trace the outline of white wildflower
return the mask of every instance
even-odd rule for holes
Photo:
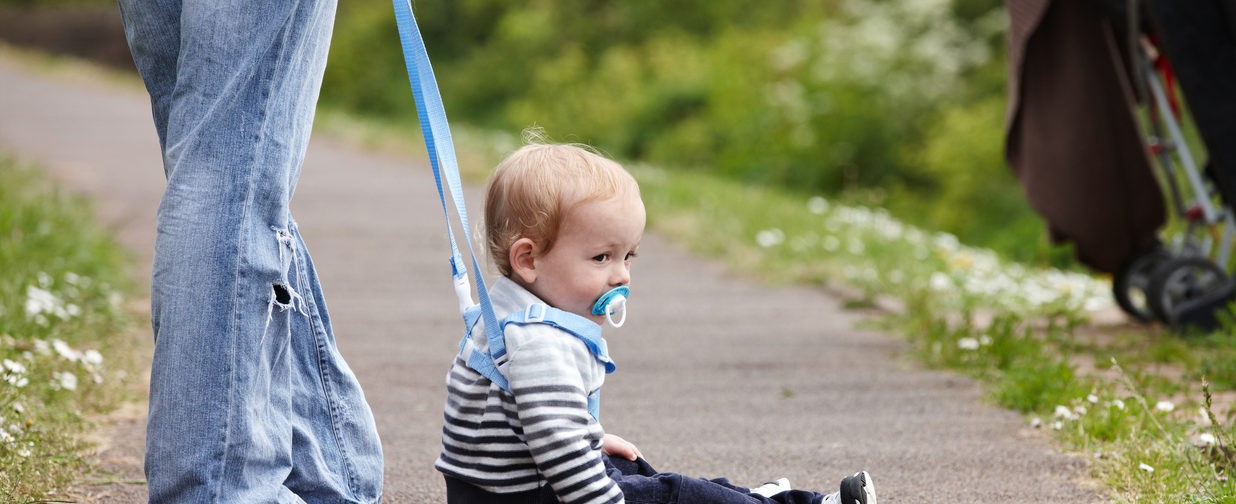
[[[25,408],[22,404],[18,402],[14,402],[13,404],[12,402],[12,407],[16,412],[20,414],[25,412]]]
[[[980,344],[978,340],[974,338],[969,337],[960,338],[957,342],[957,345],[960,349],[970,351],[979,350]]]
[[[934,242],[937,248],[947,252],[953,252],[959,250],[961,245],[959,239],[954,235],[947,233],[940,233],[936,235]]]
[[[1110,402],[1112,406],[1119,410],[1125,410],[1126,407],[1124,402],[1120,399],[1114,399]]]
[[[32,455],[32,451],[27,447],[23,447],[16,452],[20,457],[25,458],[26,458]]]
[[[1145,463],[1140,463],[1138,468],[1148,473],[1152,473],[1156,470],[1151,466]]]
[[[103,362],[103,356],[96,350],[90,349],[81,354],[81,363],[86,367],[90,369],[98,368]]]
[[[1053,422],[1052,427],[1055,430],[1062,430],[1064,426],[1063,422],[1059,420]]]
[[[43,355],[48,355],[51,351],[51,345],[47,341],[40,339],[35,339],[33,342],[35,350],[38,354]]]
[[[823,241],[823,247],[826,251],[831,252],[836,251],[840,246],[840,240],[834,236],[830,236],[825,237]]]
[[[930,278],[930,286],[932,290],[941,291],[948,289],[952,285],[952,281],[945,273],[939,272],[934,272]]]
[[[1199,435],[1195,444],[1201,447],[1212,446],[1217,443],[1217,439],[1212,433],[1206,432]]]
[[[818,215],[826,213],[829,209],[829,203],[825,198],[818,196],[814,196],[808,202],[808,208],[811,213]]]
[[[1063,405],[1059,405],[1055,407],[1054,418],[1061,420],[1074,420],[1077,418],[1074,411]]]
[[[1098,396],[1092,393],[1087,395],[1086,400],[1092,404],[1098,404],[1099,400]]]
[[[54,385],[66,390],[74,390],[77,388],[78,380],[75,374],[68,372],[60,372],[54,374],[55,380]]]
[[[53,339],[52,344],[54,350],[63,358],[70,361],[78,361],[82,356],[81,352],[74,349],[66,343],[58,339]]]
[[[779,245],[784,242],[785,236],[784,232],[782,230],[775,228],[768,229],[759,231],[756,236],[756,241],[759,246],[763,248],[770,248]]]
[[[1041,419],[1037,417],[1033,417],[1030,422],[1031,427],[1037,429],[1041,427],[1042,423]]]
[[[24,364],[8,359],[2,360],[3,372],[0,376],[3,376],[4,381],[17,388],[24,388],[28,383],[27,370]]]
[[[8,443],[14,440],[14,437],[10,434],[4,429],[0,428],[0,442],[4,443]]]
[[[52,315],[60,317],[63,319],[68,319],[69,315],[64,309],[64,302],[54,294],[45,289],[38,288],[33,285],[26,285],[26,316],[33,320],[40,321],[47,320],[47,315]]]
[[[1174,411],[1175,407],[1174,403],[1164,400],[1156,403],[1155,409],[1161,412],[1169,412]]]
[[[28,371],[22,363],[8,359],[4,359],[2,363],[3,367],[8,373],[15,374],[24,374]]]

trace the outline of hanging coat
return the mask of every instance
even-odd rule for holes
[[[1031,206],[1045,218],[1053,242],[1073,242],[1076,259],[1100,272],[1115,272],[1139,250],[1152,243],[1165,220],[1164,199],[1152,169],[1135,113],[1136,103],[1121,49],[1123,42],[1110,22],[1104,3],[1093,0],[1005,0],[1010,22],[1008,45],[1009,57],[1009,91],[1006,115],[1005,159],[1019,180]]]

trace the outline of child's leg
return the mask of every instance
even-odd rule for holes
[[[749,489],[733,485],[725,478],[711,480],[687,477],[680,474],[656,472],[645,460],[630,461],[603,457],[607,463],[608,474],[620,487],[628,504],[820,504],[825,496],[819,493],[796,490],[787,491],[769,498],[749,493]]]

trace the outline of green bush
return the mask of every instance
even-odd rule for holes
[[[537,124],[555,138],[590,143],[618,158],[730,177],[743,182],[782,187],[805,194],[886,206],[896,215],[919,226],[951,232],[967,243],[993,248],[1009,258],[1058,264],[1067,255],[1047,246],[1042,221],[1028,207],[1002,156],[1005,64],[1002,56],[1005,15],[995,0],[852,0],[844,2],[788,2],[771,5],[735,0],[666,2],[580,2],[464,0],[414,5],[450,117],[471,125],[513,132]],[[324,104],[410,122],[415,115],[390,4],[369,0],[341,4],[323,94]]]

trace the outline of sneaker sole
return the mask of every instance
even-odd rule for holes
[[[841,483],[841,493],[843,504],[877,504],[877,499],[873,482],[869,474],[865,471],[860,471],[854,475],[843,479]]]

